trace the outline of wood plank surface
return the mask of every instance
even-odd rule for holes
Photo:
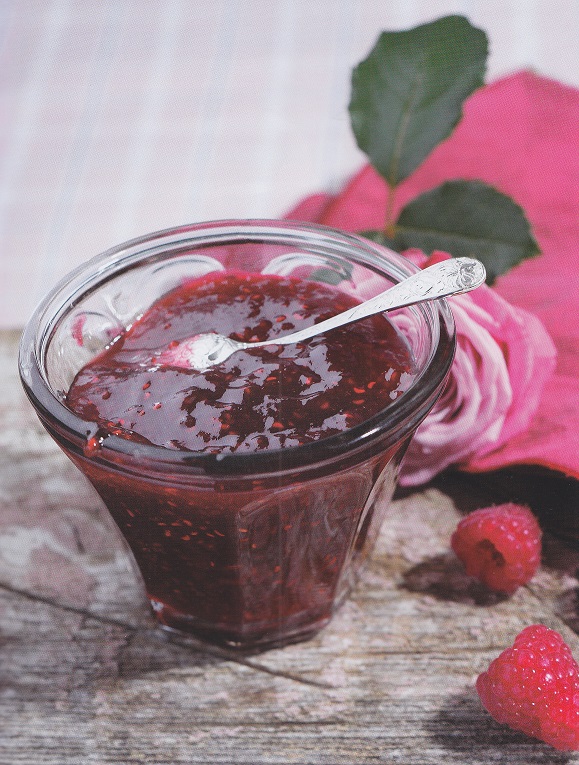
[[[467,577],[449,550],[449,537],[463,511],[492,498],[492,487],[450,478],[415,493],[402,493],[390,508],[373,557],[356,590],[325,630],[308,642],[245,657],[155,628],[139,577],[125,545],[96,494],[43,431],[21,389],[16,373],[17,333],[0,334],[0,765],[164,764],[339,765],[398,763],[405,765],[560,765],[579,762],[579,754],[562,753],[495,723],[482,708],[473,686],[477,675],[526,625],[540,621],[560,631],[579,658],[579,551],[546,532],[543,565],[533,582],[509,598],[494,597]]]

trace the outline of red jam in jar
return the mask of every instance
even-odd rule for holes
[[[225,463],[228,455],[261,452],[284,453],[339,434],[368,420],[402,394],[414,380],[413,359],[405,341],[389,320],[380,314],[291,346],[275,345],[275,338],[328,318],[360,302],[328,284],[281,276],[225,271],[192,280],[164,295],[100,354],[77,373],[66,398],[67,407],[99,427],[81,467],[99,491],[134,553],[155,611],[162,623],[234,645],[284,642],[323,627],[348,587],[352,561],[380,526],[375,511],[378,477],[388,473],[391,486],[402,447],[376,454],[362,466],[342,464],[338,471],[318,466],[279,479],[273,473],[248,479],[242,474],[206,481],[158,480],[144,468],[142,474],[104,469],[98,464],[98,439],[111,433],[134,442],[195,454],[213,454]],[[200,373],[188,366],[185,340],[210,330],[244,341],[273,340],[270,347],[236,352],[223,363]]]
[[[181,344],[194,335],[211,330],[243,341],[263,341],[307,327],[358,304],[358,300],[318,282],[258,274],[227,274],[205,277],[176,289],[162,298],[106,350],[78,373],[67,396],[67,405],[85,419],[99,423],[124,436],[173,449],[215,452],[255,451],[297,446],[335,434],[366,420],[399,396],[412,380],[410,352],[391,323],[382,316],[376,316],[310,339],[307,343],[236,352],[223,363],[202,373],[190,368]]]

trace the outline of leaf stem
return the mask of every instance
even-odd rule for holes
[[[395,186],[387,183],[387,187],[388,191],[387,194],[384,229],[384,234],[387,238],[392,239],[395,233],[395,222],[393,219],[393,212],[395,200]]]

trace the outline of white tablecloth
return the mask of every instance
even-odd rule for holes
[[[41,295],[71,268],[116,243],[153,230],[204,219],[280,216],[307,192],[336,189],[365,160],[352,139],[347,111],[351,68],[366,55],[381,30],[407,28],[449,13],[462,13],[488,32],[491,43],[488,80],[526,66],[570,84],[579,85],[577,4],[571,0],[455,0],[150,0],[0,0],[0,327],[23,325]]]

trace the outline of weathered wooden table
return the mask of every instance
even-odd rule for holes
[[[155,627],[130,556],[96,494],[43,431],[19,386],[16,368],[17,333],[0,333],[0,765],[69,765],[117,763],[261,764],[361,765],[372,763],[491,765],[560,765],[579,762],[579,754],[565,754],[496,724],[481,707],[473,685],[477,675],[527,624],[542,622],[561,632],[579,658],[579,551],[546,533],[543,566],[531,584],[507,599],[492,596],[468,579],[449,551],[449,537],[462,512],[490,498],[484,483],[449,478],[420,492],[400,496],[388,516],[369,567],[355,593],[318,637],[308,642],[244,658],[190,639],[170,637]]]

